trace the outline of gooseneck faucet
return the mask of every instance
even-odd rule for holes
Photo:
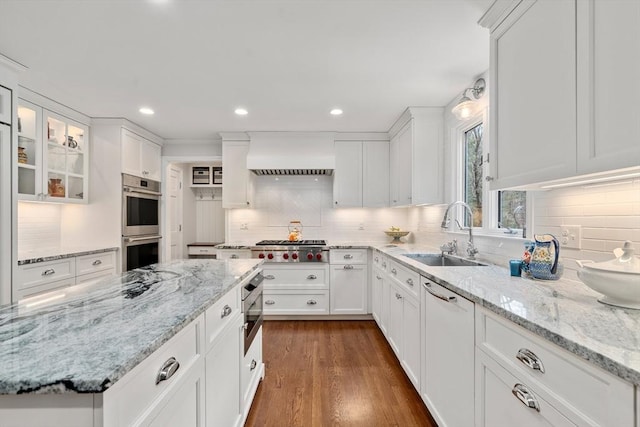
[[[448,228],[450,220],[449,219],[449,213],[452,208],[457,205],[460,205],[464,207],[469,216],[469,224],[472,224],[468,227],[463,227],[460,223],[456,218],[456,223],[461,230],[469,232],[469,238],[466,251],[469,259],[475,259],[475,256],[478,252],[477,248],[475,248],[473,241],[472,229],[473,219],[473,214],[472,210],[469,205],[462,201],[457,201],[448,205],[446,210],[440,227],[444,229]]]

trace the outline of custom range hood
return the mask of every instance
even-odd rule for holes
[[[331,132],[248,132],[250,137],[249,150],[247,157],[247,168],[257,175],[332,175],[335,167],[335,150],[334,143],[335,133]]]

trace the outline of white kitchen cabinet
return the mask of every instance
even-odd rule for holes
[[[264,263],[263,267],[264,283],[264,315],[326,315],[330,313],[330,271],[329,264],[325,263]]]
[[[241,400],[240,400],[242,416],[242,424],[246,420],[258,387],[261,380],[264,376],[264,366],[262,350],[262,328],[260,328],[257,333],[249,349],[241,360],[240,373],[240,388]]]
[[[251,250],[247,248],[248,249],[221,249],[217,248],[215,254],[216,252],[216,259],[222,260],[227,259],[246,259],[251,258]]]
[[[222,203],[223,208],[248,208],[252,206],[253,186],[251,173],[247,168],[247,156],[249,149],[249,145],[248,141],[222,141],[222,162],[224,169],[224,173]]]
[[[12,92],[10,89],[0,86],[0,123],[4,123],[10,125],[12,124],[12,118],[13,114],[12,109]]]
[[[535,423],[540,419],[555,419],[557,412],[571,423],[567,425],[634,427],[634,386],[584,361],[573,354],[494,314],[485,309],[476,309],[476,395],[482,398],[476,409],[476,424],[481,426],[510,425],[506,417],[519,415],[531,420],[531,425],[546,425]],[[523,384],[539,402],[540,412],[525,406],[510,392],[517,384]],[[511,397],[514,407],[501,413],[498,409],[503,400],[506,408],[507,397]],[[558,420],[550,425],[564,425]],[[520,397],[527,394],[521,391]],[[505,384],[500,385],[498,378]]]
[[[389,190],[390,180],[389,162],[390,150],[388,141],[365,141],[363,144],[363,182],[362,207],[389,207]]]
[[[372,316],[384,334],[386,331],[386,324],[383,323],[382,318],[382,313],[384,289],[384,273],[379,268],[374,266],[372,273],[372,283],[371,287],[372,297]]]
[[[421,324],[423,328],[422,336],[421,395],[435,420],[440,427],[472,426],[474,422],[474,304],[426,278],[422,277],[421,300]]]
[[[362,141],[336,141],[335,148],[335,166],[333,188],[334,207],[363,207],[363,179],[362,172],[363,162]]]
[[[157,181],[161,181],[161,146],[123,127],[121,136],[122,146],[122,172],[128,174]]]
[[[331,314],[368,314],[368,282],[367,249],[332,249],[330,252],[330,260],[331,278],[330,282]]]
[[[577,2],[578,59],[578,143],[577,174],[584,174],[640,166],[640,144],[637,139],[640,134],[640,106],[637,101],[640,96],[640,2],[625,0],[612,0],[602,1],[589,0]]]
[[[83,124],[24,100],[19,100],[18,110],[19,124],[18,132],[17,163],[18,199],[25,200],[72,203],[88,203],[89,155],[89,127]]]
[[[420,344],[421,340],[420,313],[420,306],[419,299],[408,290],[406,286],[396,280],[390,280],[389,287],[389,320],[388,333],[387,337],[392,348],[396,354],[406,374],[416,389],[420,391],[420,373],[421,353]]]
[[[442,167],[443,149],[443,109],[432,107],[411,107],[406,110],[390,130],[390,206],[406,206],[442,203],[443,195],[443,171]]]

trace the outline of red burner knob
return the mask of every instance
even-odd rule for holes
[[[283,253],[283,257],[285,260],[289,258],[289,256],[286,252],[284,255]]]
[[[268,254],[268,259],[273,259],[274,257],[275,256],[271,253]]]
[[[294,260],[298,258],[298,254],[297,253],[294,253],[293,252],[292,257]]]
[[[314,254],[311,253],[307,254],[307,258],[308,260],[312,260],[313,259],[313,255]]]
[[[261,259],[262,259],[266,256],[262,253],[261,253],[257,256]]]
[[[320,253],[316,254],[316,256],[317,260],[321,260],[322,259],[322,255],[323,254]]]

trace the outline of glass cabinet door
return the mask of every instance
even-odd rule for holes
[[[34,200],[40,199],[42,195],[41,156],[42,138],[41,136],[42,108],[22,100],[20,100],[18,106],[18,146],[16,152],[18,169],[17,167],[18,194],[21,199]]]

